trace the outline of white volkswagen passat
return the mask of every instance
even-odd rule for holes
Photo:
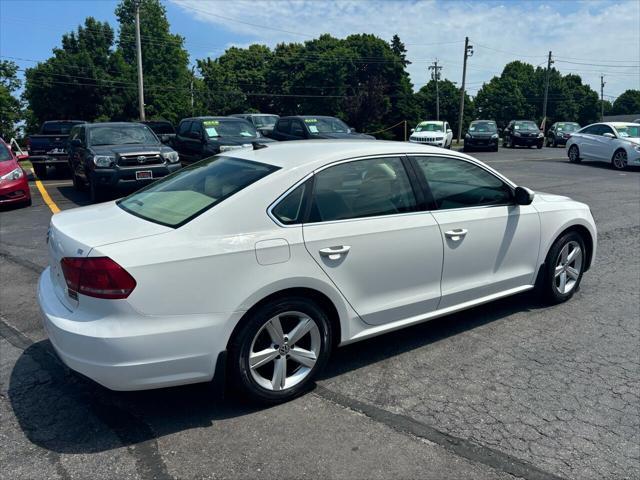
[[[518,186],[484,164],[464,154],[422,145],[396,142],[325,140],[283,143],[237,151],[203,160],[119,201],[66,211],[52,216],[48,239],[50,264],[39,280],[38,296],[47,333],[58,355],[69,367],[114,390],[134,390],[206,381],[223,374],[250,396],[270,403],[286,400],[305,390],[334,348],[537,287],[550,302],[563,302],[573,295],[596,253],[596,229],[589,208],[566,197],[536,193]]]
[[[606,122],[589,125],[572,134],[567,143],[567,153],[569,160],[574,163],[579,163],[582,159],[608,162],[615,169],[622,170],[629,166],[640,166],[640,124],[636,123],[614,122]]]

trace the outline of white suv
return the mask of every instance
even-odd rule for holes
[[[450,149],[452,144],[453,136],[452,130],[447,121],[423,121],[418,124],[416,128],[411,130],[410,142],[417,143],[427,144],[444,148]]]

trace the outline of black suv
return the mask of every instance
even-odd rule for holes
[[[75,189],[82,189],[88,184],[90,189],[91,201],[95,203],[106,198],[108,193],[118,190],[131,191],[146,185],[155,179],[163,177],[181,168],[178,154],[171,148],[162,144],[150,128],[143,124],[119,122],[117,123],[99,123],[78,125],[72,128],[68,140],[69,163]]]
[[[270,138],[277,140],[329,139],[375,139],[374,136],[358,133],[349,127],[341,120],[337,118],[328,116],[290,116],[288,117],[281,117],[276,124]]]
[[[473,120],[470,124],[464,139],[464,145],[463,149],[465,152],[475,149],[488,149],[494,151],[498,151],[499,137],[496,122],[492,120]]]
[[[540,150],[543,146],[544,140],[544,135],[537,126],[535,122],[528,120],[511,120],[503,132],[503,147],[515,148],[517,146],[525,146],[530,147],[535,146]]]
[[[198,117],[181,120],[173,145],[180,155],[181,161],[186,164],[192,163],[202,159],[210,157],[219,153],[241,148],[251,147],[253,143],[266,143],[274,141],[261,135],[250,122],[240,118],[226,117]]]
[[[581,128],[579,124],[574,122],[556,122],[548,129],[546,137],[546,147],[556,147],[559,145],[566,145],[567,140],[571,137],[571,133],[575,132]]]
[[[252,123],[257,130],[263,135],[268,136],[272,133],[274,127],[278,119],[280,118],[279,115],[272,114],[256,113],[245,113],[241,114],[233,114],[229,116],[237,118],[242,118]]]

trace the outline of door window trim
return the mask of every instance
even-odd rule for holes
[[[422,188],[425,189],[425,196],[429,201],[432,208],[428,211],[436,212],[441,211],[455,211],[497,207],[512,206],[516,205],[514,197],[514,191],[517,186],[505,177],[492,169],[466,158],[443,154],[410,154],[408,159],[412,164],[418,175]],[[435,157],[463,161],[479,168],[503,182],[511,190],[511,202],[505,203],[486,205],[479,205],[444,209],[438,208],[424,173],[415,159],[424,157],[429,158]]]
[[[317,225],[324,224],[366,220],[388,217],[394,217],[408,215],[420,214],[426,211],[424,197],[425,193],[409,160],[406,153],[390,153],[386,154],[380,154],[358,157],[354,157],[333,162],[317,168],[298,181],[277,198],[267,209],[267,215],[280,227],[285,228],[298,227],[304,225]],[[407,176],[413,193],[416,204],[415,211],[390,214],[370,216],[336,220],[332,220],[309,223],[308,221],[310,214],[312,202],[312,196],[315,191],[315,176],[324,170],[341,164],[365,160],[372,160],[379,158],[399,158]],[[274,215],[273,211],[282,200],[310,178],[311,178],[310,186],[305,193],[306,210],[301,222],[293,224],[284,224]]]

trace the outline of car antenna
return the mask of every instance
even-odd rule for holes
[[[252,142],[253,150],[257,150],[265,148],[267,148],[267,146],[268,145],[257,142]]]

